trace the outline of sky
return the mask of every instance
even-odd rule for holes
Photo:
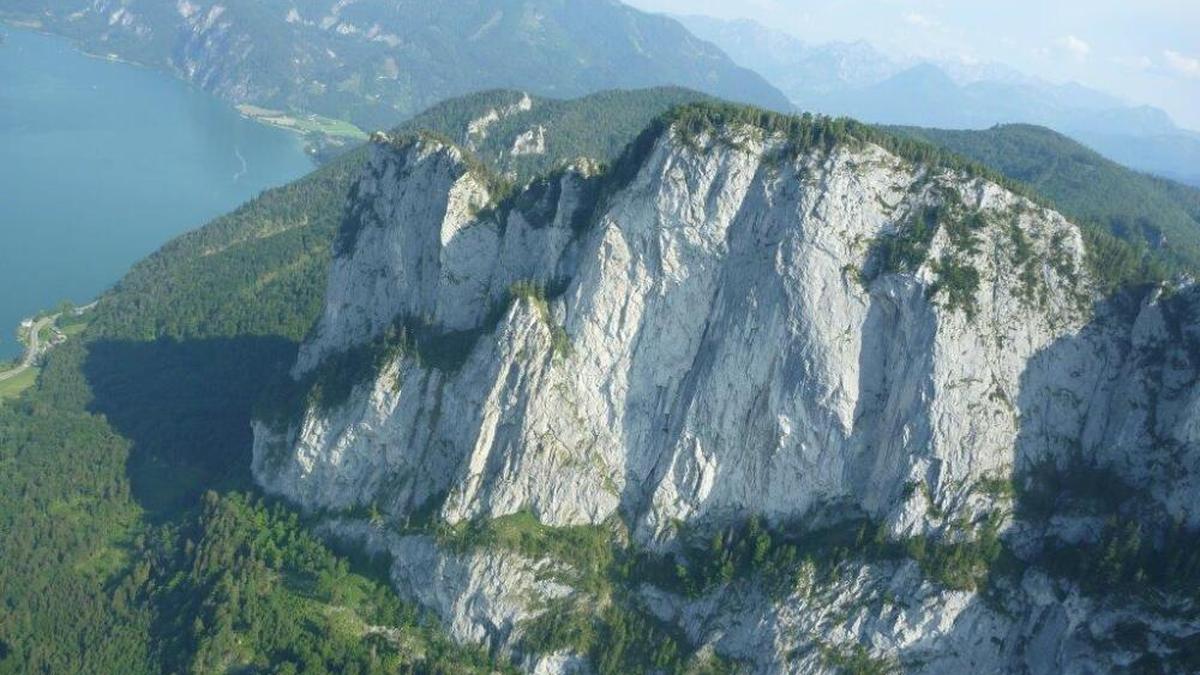
[[[630,4],[648,11],[753,19],[811,42],[865,40],[896,56],[980,63],[1000,63],[1052,82],[1074,81],[1118,96],[1133,104],[1149,104],[1164,108],[1182,126],[1200,130],[1200,0],[626,0]]]

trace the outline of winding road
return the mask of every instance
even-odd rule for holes
[[[19,375],[33,366],[40,354],[39,336],[42,330],[48,326],[54,325],[60,315],[56,314],[39,320],[34,323],[30,332],[30,340],[20,365],[10,370],[0,373],[0,381],[8,380]]]

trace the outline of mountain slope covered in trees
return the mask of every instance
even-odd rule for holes
[[[248,338],[175,341],[88,339],[85,344],[71,342],[53,353],[36,386],[14,404],[0,406],[0,644],[0,673],[310,672],[314,673],[493,672],[506,668],[476,651],[457,647],[380,581],[372,560],[340,556],[318,541],[293,512],[249,495],[245,456],[251,400],[295,348],[280,340],[260,342]]]
[[[0,7],[0,17],[21,20],[76,39],[85,49],[165,68],[230,101],[293,112],[310,112],[350,121],[366,129],[386,128],[445,98],[498,87],[519,88],[547,96],[572,97],[606,89],[674,85],[690,87],[722,97],[777,109],[789,108],[787,99],[758,75],[736,65],[715,46],[694,37],[672,18],[648,14],[611,0],[535,0],[471,1],[423,0],[337,2],[333,0],[200,0],[176,3],[157,0],[55,0],[15,0]]]

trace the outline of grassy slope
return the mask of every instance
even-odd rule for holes
[[[17,398],[23,392],[34,384],[38,376],[39,370],[35,368],[31,368],[14,377],[0,382],[0,402]]]

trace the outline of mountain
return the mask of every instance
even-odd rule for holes
[[[342,220],[347,196],[365,161],[365,151],[356,150],[289,186],[269,191],[230,214],[177,239],[132,268],[109,297],[93,323],[95,330],[125,339],[158,336],[187,339],[214,335],[271,335],[299,341],[307,332],[320,312],[332,244]],[[395,133],[431,132],[472,147],[499,172],[510,172],[506,179],[528,180],[583,155],[601,163],[616,160],[624,146],[654,119],[676,105],[708,98],[700,93],[670,88],[637,91],[605,92],[570,101],[533,98],[521,92],[501,91],[477,94],[441,103],[396,128]],[[540,128],[552,132],[545,152],[525,152],[514,156],[509,152],[521,137]]]
[[[1049,127],[1088,145],[1111,159],[1136,169],[1199,185],[1196,160],[1200,157],[1200,137],[1177,127],[1163,111],[1147,107],[1114,106],[1105,108],[1093,107],[1087,96],[1078,94],[1079,87],[982,82],[960,86],[936,66],[924,64],[905,71],[874,85],[832,95],[814,103],[816,109],[835,114],[846,114],[877,123],[965,129],[978,129],[1006,123],[1026,123]]]
[[[231,214],[178,239],[134,267],[105,303],[113,311],[101,313],[94,322],[121,336],[167,335],[185,339],[219,330],[223,334],[283,335],[298,341],[319,314],[332,241],[340,225],[345,198],[365,159],[359,150],[289,186],[270,191]],[[675,88],[602,93],[569,101],[528,97],[521,92],[501,91],[477,94],[441,103],[395,129],[400,134],[429,130],[469,149],[506,180],[522,183],[582,156],[607,164],[615,162],[626,145],[657,116],[680,104],[710,100],[701,94]],[[1187,214],[1195,212],[1196,190],[1168,184],[1157,198],[1138,186],[1145,177],[1123,170],[1049,131],[1030,130],[1018,137],[1038,143],[1028,146],[997,143],[1006,133],[963,131],[963,143],[951,144],[934,130],[919,130],[924,137],[977,160],[1012,179],[1032,181],[1074,221],[1085,223],[1093,233],[1116,233],[1136,243],[1155,244],[1150,253],[1163,263],[1186,258],[1185,252],[1200,247],[1200,233],[1188,232]],[[1109,172],[1104,193],[1126,195],[1130,199],[1100,199],[1093,182],[1076,178],[1104,170]],[[511,153],[522,138],[542,136],[546,151]],[[1147,178],[1143,185],[1167,185]],[[1069,158],[1085,156],[1082,165]]]
[[[756,74],[733,64],[722,51],[692,36],[673,19],[644,13],[612,0],[391,1],[377,0],[200,0],[169,3],[156,0],[72,0],[49,3],[44,0],[14,0],[0,10],[0,18],[19,21],[74,38],[84,49],[164,68],[228,100],[261,108],[310,113],[347,120],[368,129],[387,128],[445,98],[485,89],[518,88],[546,96],[572,97],[604,89],[678,85],[775,109],[789,109],[788,100]]]
[[[904,66],[893,61],[864,41],[809,44],[785,32],[768,28],[752,20],[724,20],[698,15],[686,15],[676,17],[687,29],[699,37],[720,46],[735,62],[753,68],[781,89],[792,102],[806,108],[810,100],[836,92],[875,84],[903,70]]]
[[[1183,134],[1164,111],[1146,106],[1136,107],[1124,105],[1118,100],[1076,84],[1057,85],[986,81],[959,84],[937,65],[922,63],[905,70],[875,84],[835,94],[820,102],[820,106],[833,108],[842,113],[860,112],[873,121],[901,124],[916,124],[926,117],[925,125],[952,128],[977,128],[1008,122],[1023,122],[1049,126],[1066,132],[1087,133],[1106,132],[1138,137],[1177,133]],[[895,107],[889,105],[884,96],[902,96]]]
[[[684,670],[988,672],[1190,671],[1200,620],[1193,602],[1200,565],[1200,513],[1195,509],[1200,450],[1196,427],[1200,291],[1150,288],[1105,296],[1107,270],[1079,226],[970,165],[932,161],[926,150],[848,121],[783,116],[705,102],[680,108],[651,124],[607,171],[581,161],[514,190],[467,149],[431,135],[377,135],[352,193],[332,261],[324,308],[280,392],[254,422],[253,475],[264,489],[302,507],[330,538],[391,558],[390,577],[401,594],[432,610],[456,640],[506,654],[529,672]]]
[[[1200,188],[1200,186],[1200,151],[1200,135],[1193,132],[1166,132],[1133,137],[1104,131],[1081,131],[1073,135],[1083,142],[1102,151],[1106,155],[1132,167]]]
[[[787,670],[882,669],[969,661],[988,673],[1024,661],[1054,673],[1076,663],[1188,672],[1190,609],[1160,621],[1155,598],[1175,608],[1176,584],[1195,589],[1188,527],[1164,532],[1159,508],[1187,523],[1190,441],[1178,440],[1190,381],[1190,290],[1147,297],[1137,255],[1105,235],[1103,214],[1074,228],[1028,189],[925,143],[848,122],[792,119],[718,106],[694,91],[611,91],[570,102],[496,91],[445,102],[293,184],[265,194],[143,260],[95,308],[81,337],[52,352],[37,385],[0,415],[0,672],[289,672],[559,672],[584,659],[601,672],[724,671],[792,655]],[[476,438],[478,483],[449,468],[424,482],[294,479],[308,463],[322,476],[332,462],[459,462],[468,442],[447,449],[402,435],[437,418],[435,440]],[[302,414],[329,427],[304,427],[312,439],[343,435],[333,455],[271,440]],[[374,339],[354,324],[412,301],[433,309]],[[536,508],[453,525],[439,514],[516,507],[529,498]],[[530,617],[526,583],[554,598],[540,623],[489,619]],[[833,494],[846,498],[790,524],[776,517]],[[988,510],[1009,500],[1013,520],[960,520],[966,509]],[[413,495],[450,484],[467,489],[416,510]],[[651,525],[636,505],[696,509]],[[1032,155],[1052,178],[1073,164],[1050,152]],[[603,368],[632,385],[579,389]],[[265,496],[251,469],[275,491],[306,493],[296,505]],[[482,442],[477,418],[502,412],[493,441]],[[634,486],[656,448],[665,449],[644,491]],[[507,445],[543,423],[563,433]],[[1135,420],[1152,412],[1159,443],[1150,443]],[[501,643],[515,661],[461,643]],[[1127,288],[1086,312],[1081,298]],[[388,407],[427,389],[430,405]],[[687,394],[696,406],[638,404]],[[358,506],[321,506],[358,488]],[[904,534],[882,513],[904,504]],[[626,471],[601,470],[629,447]],[[795,140],[762,157],[764,138]],[[589,526],[616,501],[623,516]],[[510,369],[475,379],[489,359]],[[581,456],[578,435],[602,427]],[[678,532],[647,543],[658,524]],[[1130,402],[1105,407],[1120,386]],[[762,475],[762,489],[746,489],[745,476]],[[1110,524],[1141,523],[1137,537]],[[911,481],[888,477],[916,464]],[[433,326],[449,317],[464,331]],[[541,278],[552,262],[563,278]],[[623,405],[610,419],[590,414]],[[972,217],[981,197],[986,224]],[[696,375],[675,385],[681,366]]]
[[[726,20],[700,15],[675,15],[676,19],[695,35],[720,46],[739,64],[749,64],[778,86],[793,102],[802,107],[810,107],[811,100],[833,93],[873,85],[926,61],[908,56],[886,55],[866,41],[812,43],[806,42],[785,31],[767,27],[753,20],[743,19]],[[932,62],[960,85],[981,82],[1035,85],[1040,81],[1000,63],[956,60],[937,60]],[[1120,105],[1120,100],[1073,84],[1081,91],[1077,93],[1092,99],[1105,99],[1104,107]]]
[[[963,129],[984,129],[998,124],[1023,123],[1050,127],[1094,148],[1111,159],[1134,168],[1199,186],[1200,135],[1179,128],[1164,111],[1148,106],[1131,106],[1117,98],[1074,83],[1054,85],[996,66],[969,67],[951,63],[906,63],[888,58],[865,43],[812,45],[748,20],[726,21],[704,17],[679,17],[690,30],[726,50],[738,63],[763,73],[800,108],[833,115],[847,115],[872,123]]]

